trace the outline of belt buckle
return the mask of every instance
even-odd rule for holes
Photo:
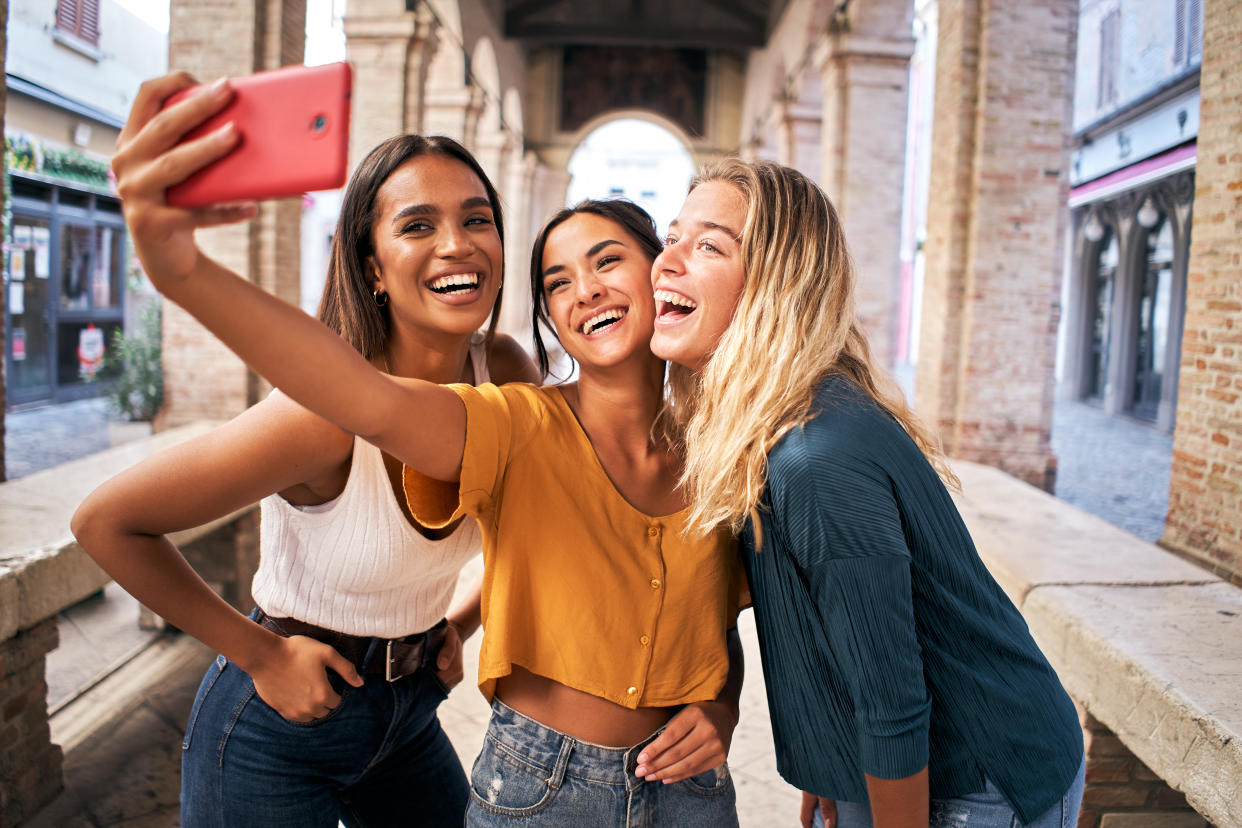
[[[391,683],[396,681],[403,676],[393,676],[393,668],[394,660],[392,654],[392,650],[393,640],[389,638],[386,642],[385,655],[385,671],[384,675],[387,682]]]

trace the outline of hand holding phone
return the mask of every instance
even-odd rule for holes
[[[315,67],[293,66],[229,80],[234,94],[230,104],[182,137],[181,144],[194,140],[232,121],[240,138],[232,152],[166,189],[167,204],[179,207],[195,207],[224,203],[296,196],[309,191],[339,188],[344,184],[347,172],[351,74],[348,64],[342,62]],[[193,86],[174,95],[164,102],[165,109],[202,89]]]

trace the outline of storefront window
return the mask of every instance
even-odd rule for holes
[[[92,229],[88,226],[79,226],[63,224],[61,228],[61,283],[60,308],[64,310],[90,310],[90,303]]]

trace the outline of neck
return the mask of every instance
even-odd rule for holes
[[[438,383],[451,383],[469,379],[465,374],[471,336],[418,329],[405,329],[394,326],[379,365],[395,376],[416,378]]]
[[[651,450],[651,429],[663,404],[664,361],[649,357],[602,369],[581,365],[579,380],[571,390],[571,399],[580,422],[594,444],[609,443],[631,452],[641,453]]]

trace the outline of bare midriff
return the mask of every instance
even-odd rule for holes
[[[637,744],[666,723],[681,707],[642,707],[632,710],[533,673],[514,665],[510,674],[497,680],[496,694],[506,705],[548,727],[586,742],[613,747],[627,747]]]

